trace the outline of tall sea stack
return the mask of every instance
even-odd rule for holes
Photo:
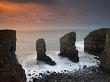
[[[77,62],[79,62],[78,51],[76,48],[75,44],[76,40],[76,33],[75,32],[71,32],[64,35],[64,36],[60,38],[60,51],[59,56],[67,57],[68,58],[72,61],[76,63]]]
[[[37,56],[37,60],[43,61],[50,65],[54,65],[57,64],[53,61],[52,60],[50,57],[46,55],[46,44],[44,40],[45,39],[38,39],[36,43]]]
[[[26,77],[25,72],[22,67],[18,62],[15,54],[16,48],[16,31],[14,30],[0,30],[0,82],[26,82]]]

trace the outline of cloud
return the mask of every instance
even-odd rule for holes
[[[0,1],[5,1],[17,3],[34,3],[47,5],[50,6],[48,5],[53,5],[58,3],[60,1],[58,0],[2,0]]]
[[[20,28],[28,27],[33,28],[31,27],[39,28],[44,27],[46,28],[50,26],[52,29],[55,26],[59,28],[59,26],[63,26],[61,28],[64,26],[69,26],[76,25],[91,25],[100,24],[100,25],[104,23],[105,24],[110,24],[109,20],[110,18],[109,14],[110,12],[110,8],[107,2],[109,1],[102,2],[104,1],[102,0],[100,0],[100,4],[99,5],[99,0],[95,1],[97,0],[4,0],[0,1],[0,19],[3,19],[1,20],[0,21],[0,26],[9,27],[22,27]],[[104,22],[105,20],[106,22],[106,23]]]

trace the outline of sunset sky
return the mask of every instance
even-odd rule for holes
[[[105,27],[110,28],[110,0],[0,0],[0,28],[4,28],[22,30],[40,30],[57,29],[70,29],[79,28],[83,29],[88,28],[103,28],[101,27],[107,28]]]

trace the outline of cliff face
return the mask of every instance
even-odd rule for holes
[[[101,62],[101,63],[100,67],[105,71],[109,72],[110,74],[110,31],[109,29],[106,35],[105,46],[105,47],[104,51],[102,53],[100,58]]]
[[[104,71],[110,74],[110,28],[104,28],[102,29],[96,30],[92,32],[89,33],[89,34],[84,40],[85,51],[91,54],[99,56],[100,60],[100,66],[99,67]]]
[[[25,72],[22,67],[18,62],[15,54],[16,48],[16,31],[12,30],[1,30],[0,33],[0,82],[26,82],[26,79]]]
[[[75,41],[76,43],[76,33],[75,32],[71,32],[64,35],[64,36],[60,38],[60,51],[59,56],[67,57],[68,58],[72,61],[76,63],[79,62],[78,51],[77,49],[76,51]]]
[[[84,51],[94,55],[100,56],[101,52],[104,50],[105,44],[106,35],[108,28],[102,28],[104,29],[99,29],[89,33],[89,35],[87,35],[84,39]]]

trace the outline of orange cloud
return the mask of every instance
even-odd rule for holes
[[[79,18],[80,9],[72,6],[59,5],[53,6],[47,6],[42,4],[34,3],[17,3],[5,1],[1,1],[3,2],[0,2],[0,19],[3,19],[1,20],[0,21],[0,27],[1,25],[0,29],[2,27],[8,27],[6,28],[12,27],[10,28],[20,29],[20,30],[24,28],[32,28],[30,29],[34,28],[41,29],[41,27],[45,27],[49,25],[57,25],[69,23],[77,21],[77,17],[79,20],[78,16]]]
[[[19,10],[20,9],[18,4],[12,3],[9,4],[9,2],[0,2],[0,11],[11,12],[15,12]]]

